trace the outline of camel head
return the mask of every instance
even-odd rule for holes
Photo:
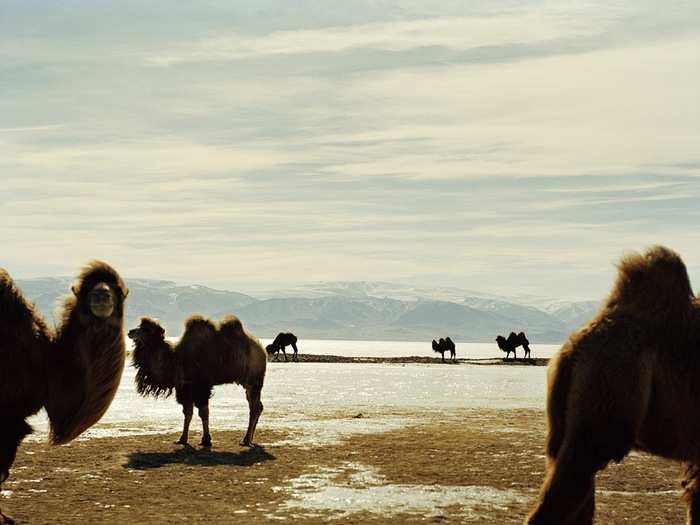
[[[506,345],[507,347],[507,342],[506,338],[501,335],[498,335],[495,339],[500,349],[505,350]]]
[[[115,305],[115,294],[108,284],[103,282],[100,282],[89,291],[87,295],[89,308],[95,317],[103,319],[109,317],[113,313]]]
[[[165,337],[165,329],[156,321],[146,317],[143,317],[140,322],[139,326],[130,330],[128,333],[128,337],[136,343],[151,341],[163,341]]]
[[[120,320],[120,325],[124,310],[124,301],[128,295],[128,289],[115,270],[105,263],[98,261],[93,261],[83,269],[76,282],[71,288],[74,298],[68,303],[74,305],[84,323],[89,323],[95,321],[105,321],[109,319]],[[72,306],[69,311],[73,310]]]
[[[277,346],[271,343],[266,346],[266,350],[269,355],[271,355],[277,352],[278,349]]]

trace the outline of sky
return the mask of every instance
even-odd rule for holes
[[[137,1],[6,1],[0,2],[0,265],[18,278],[74,274],[90,258],[106,259],[126,277],[164,279],[241,291],[269,289],[317,281],[387,281],[424,286],[452,286],[492,293],[597,299],[608,293],[620,255],[662,243],[681,253],[696,283],[700,275],[700,2],[603,2],[375,0]]]

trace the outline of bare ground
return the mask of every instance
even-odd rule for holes
[[[10,480],[3,485],[2,507],[21,524],[91,523],[236,523],[256,524],[286,522],[313,524],[329,522],[398,524],[413,523],[521,523],[535,496],[543,475],[544,415],[537,410],[464,410],[445,413],[413,413],[413,426],[376,434],[350,434],[340,443],[304,447],[282,444],[295,435],[266,429],[263,415],[257,437],[260,447],[248,450],[237,445],[243,432],[214,432],[214,446],[211,450],[176,446],[177,430],[169,434],[89,439],[60,447],[28,442],[20,450]],[[678,465],[652,457],[634,454],[619,465],[612,465],[597,477],[597,523],[628,524],[683,523],[684,511],[680,498]],[[354,418],[359,426],[379,413]],[[200,439],[195,427],[192,443]]]

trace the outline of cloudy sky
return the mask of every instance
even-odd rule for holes
[[[560,297],[600,298],[609,288],[615,260],[624,252],[663,242],[683,254],[697,285],[700,274],[700,12],[699,2],[602,2],[377,0],[133,1],[16,1],[0,3],[0,264],[17,277],[72,275],[88,258],[105,258],[126,276],[168,279],[245,291],[323,280],[375,280]]]

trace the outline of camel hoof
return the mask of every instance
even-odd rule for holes
[[[239,445],[244,447],[253,448],[257,447],[257,445],[249,441],[243,440],[239,443]]]
[[[200,446],[210,448],[212,445],[211,437],[203,437],[200,443]]]
[[[183,445],[188,445],[188,441],[182,438],[181,438],[177,441],[173,443]]]

